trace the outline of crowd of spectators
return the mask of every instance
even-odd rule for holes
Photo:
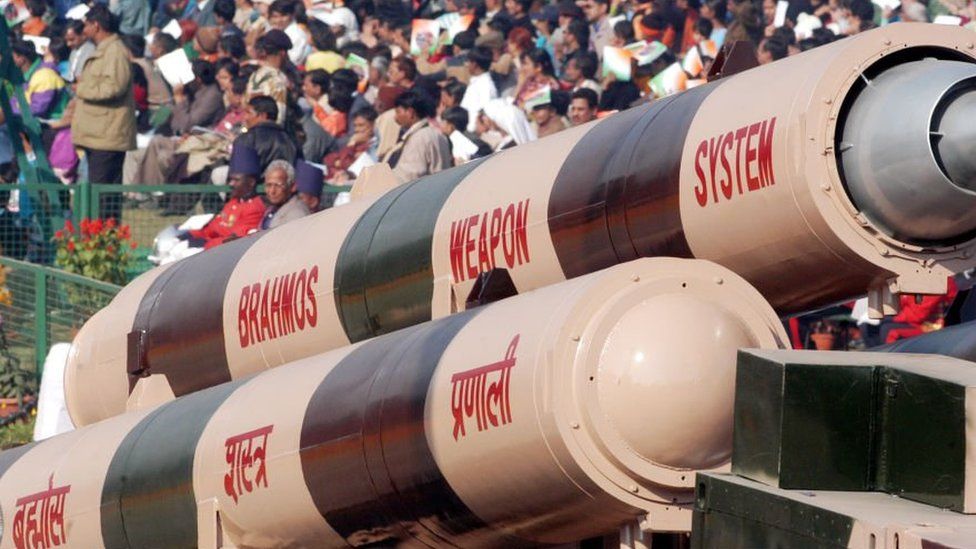
[[[230,186],[229,201],[206,229],[184,236],[208,246],[332,206],[332,199],[322,194],[323,184],[348,185],[373,164],[387,163],[397,181],[404,182],[516,146],[704,82],[710,65],[724,44],[745,40],[753,45],[760,63],[767,63],[892,21],[943,21],[972,25],[975,4],[967,0],[785,0],[352,0],[329,2],[306,0],[8,0],[4,14],[13,32],[11,46],[30,112],[42,122],[45,152],[58,177],[67,185],[80,180],[102,183],[211,183]],[[101,210],[104,217],[119,218],[122,196],[105,195]],[[0,163],[11,163],[14,157],[6,130],[0,133]],[[163,204],[169,213],[185,213],[191,204],[174,198]],[[257,197],[254,190],[263,182],[265,194]]]

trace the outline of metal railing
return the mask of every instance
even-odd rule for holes
[[[88,318],[111,301],[121,287],[56,269],[0,256],[0,263],[5,275],[4,285],[10,296],[0,302],[0,311],[11,352],[20,359],[22,367],[34,367],[39,381],[42,372],[44,360],[51,345],[60,342],[71,342],[75,333]]]
[[[83,218],[94,219],[102,217],[101,207],[103,196],[121,194],[122,206],[122,223],[130,226],[133,239],[138,245],[130,272],[133,277],[153,267],[146,259],[151,252],[155,236],[168,225],[182,223],[189,215],[218,212],[223,205],[229,187],[203,184],[127,185],[98,184],[81,182],[73,185],[51,184],[0,184],[0,256],[49,265],[53,264],[54,250],[51,240],[55,232],[63,227],[66,219],[70,219],[77,225]],[[350,187],[326,186],[325,194],[334,194],[348,191]]]

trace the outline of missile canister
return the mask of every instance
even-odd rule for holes
[[[495,268],[507,269],[517,291],[524,292],[640,257],[669,256],[708,259],[732,269],[754,285],[781,314],[802,311],[868,292],[877,311],[897,292],[942,293],[949,275],[971,266],[976,240],[976,169],[968,146],[976,100],[973,37],[969,31],[936,25],[894,24],[732,76],[396,188],[379,197],[360,200],[218,248],[142,276],[86,324],[76,339],[66,376],[68,406],[75,424],[85,424],[122,412],[130,392],[154,379],[165,381],[157,394],[178,396],[343,345],[450,314],[461,308],[479,273]]]
[[[705,261],[659,258],[639,260],[295,362],[248,378],[232,381],[147,409],[133,411],[33,445],[0,454],[0,507],[4,521],[0,548],[23,547],[22,539],[80,547],[333,547],[365,544],[445,547],[514,546],[566,542],[611,532],[640,516],[660,530],[688,530],[695,471],[726,469],[730,458],[736,350],[743,347],[778,348],[788,339],[773,309],[745,281],[727,269]]]

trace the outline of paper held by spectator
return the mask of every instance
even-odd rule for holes
[[[437,48],[440,31],[440,25],[436,20],[420,19],[414,19],[412,23],[412,30],[410,46],[410,54],[417,56],[424,52],[431,56]]]
[[[0,1],[0,8],[2,8],[4,16],[9,27],[12,27],[27,20],[31,15],[25,6],[8,0]]]
[[[719,48],[713,40],[703,40],[697,46],[702,56],[703,57],[713,59],[713,60],[717,58]]]
[[[156,65],[165,79],[171,86],[182,85],[192,82],[195,78],[190,61],[183,49],[178,49],[162,56],[156,60]]]
[[[653,62],[669,49],[665,45],[658,41],[653,41],[649,43],[643,40],[623,46],[625,49],[630,52],[634,59],[636,59],[639,66],[645,66]]]
[[[182,36],[182,30],[177,19],[172,19],[160,30],[165,33],[168,34],[177,40],[180,40]]]
[[[361,80],[369,77],[369,61],[354,53],[350,53],[345,60],[345,68],[351,69],[358,75]]]
[[[360,174],[364,169],[377,163],[368,152],[364,152],[349,166],[348,171],[358,178]]]
[[[682,62],[682,67],[685,72],[692,77],[698,77],[704,70],[704,64],[697,45],[694,45],[687,51]]]
[[[24,35],[23,39],[30,42],[34,44],[35,50],[38,54],[42,56],[46,54],[50,45],[51,39],[47,37],[28,35]]]
[[[685,90],[688,78],[680,63],[676,62],[652,78],[650,82],[651,91],[658,97],[664,97]]]
[[[544,86],[527,97],[524,102],[525,111],[532,111],[535,107],[539,107],[552,104],[551,89],[549,86]]]
[[[466,161],[471,159],[478,151],[478,147],[467,137],[459,131],[455,130],[451,134],[449,138],[452,145],[452,152],[453,156],[464,159]]]
[[[959,26],[962,24],[962,20],[960,17],[951,15],[937,15],[933,20],[933,24],[938,24],[954,26]]]
[[[90,10],[89,6],[85,4],[79,4],[69,9],[65,14],[66,19],[78,20],[84,20],[85,17]]]
[[[461,15],[456,12],[449,12],[437,18],[440,28],[446,29],[447,33],[445,44],[452,44],[455,37],[460,33],[468,29],[474,21],[474,15]]]
[[[811,37],[814,30],[823,26],[822,22],[820,18],[806,13],[799,13],[796,24],[794,27],[794,32],[798,41]]]
[[[603,68],[602,75],[605,77],[612,73],[618,81],[630,81],[632,76],[632,63],[633,55],[628,49],[605,46],[603,52]]]
[[[894,10],[898,8],[901,4],[901,0],[872,0],[874,4],[884,9]]]
[[[787,11],[789,7],[789,2],[785,0],[779,0],[776,5],[776,9],[773,23],[776,28],[782,27],[785,23],[787,14]]]

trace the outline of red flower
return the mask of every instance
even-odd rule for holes
[[[123,240],[127,240],[131,237],[131,233],[129,225],[122,225],[119,231],[119,238]]]
[[[114,254],[116,250],[114,246],[110,245],[108,245],[106,249],[106,251],[110,254]]]
[[[105,229],[110,230],[116,227],[116,220],[113,218],[109,218],[105,224]]]
[[[89,233],[91,224],[89,218],[83,218],[80,223],[81,234],[87,236]]]
[[[54,235],[56,239],[63,239],[64,237],[64,231],[62,230],[57,230]]]
[[[138,244],[134,241],[130,243],[130,248],[134,250],[138,247]]]
[[[65,223],[64,229],[68,232],[71,233],[75,232],[75,229],[73,224],[71,220],[67,219]]]
[[[101,234],[103,227],[103,221],[100,219],[95,219],[90,225],[92,235]]]
[[[74,252],[75,250],[75,244],[73,240],[69,240],[67,243],[66,247],[69,252]]]

